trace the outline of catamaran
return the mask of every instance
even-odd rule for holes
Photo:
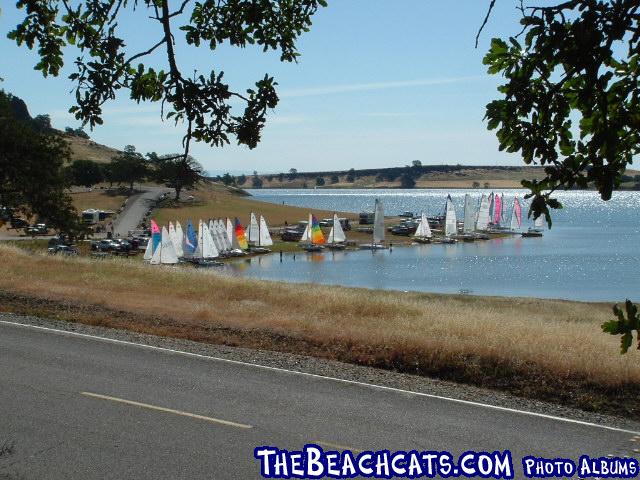
[[[455,208],[450,195],[448,195],[446,204],[445,213],[445,226],[444,237],[441,241],[444,243],[456,243],[456,239],[454,237],[458,233],[457,224],[457,220]]]
[[[468,242],[475,241],[478,237],[474,232],[475,227],[475,223],[476,213],[474,203],[472,199],[470,194],[465,194],[464,208],[463,233],[454,235],[454,238]]]
[[[489,225],[490,219],[490,208],[491,198],[483,194],[481,198],[475,229],[477,231],[483,232],[487,230]]]
[[[417,228],[413,238],[415,242],[422,243],[430,243],[432,238],[432,234],[428,220],[427,215],[422,211],[420,222]]]
[[[384,220],[384,208],[382,203],[379,199],[375,199],[374,220],[372,244],[363,244],[359,245],[359,249],[375,250],[384,249],[388,248],[383,244],[385,235]]]
[[[340,221],[338,215],[334,213],[333,220],[333,224],[328,237],[327,243],[327,247],[334,250],[344,250],[346,247],[346,236],[344,232]]]
[[[259,223],[255,215],[252,211],[250,217],[250,223],[247,232],[247,239],[251,253],[269,253],[271,250],[265,247],[273,245],[273,243],[265,220],[263,216],[260,216],[260,221]]]
[[[522,221],[522,212],[520,203],[518,198],[514,197],[513,207],[512,207],[510,224],[510,228],[511,232],[517,233],[517,230],[521,227]]]
[[[305,250],[309,252],[315,252],[323,250],[323,246],[326,242],[317,218],[309,212],[309,219],[304,233],[300,240],[300,246]]]
[[[533,228],[529,228],[527,232],[522,232],[522,237],[542,237],[543,235],[544,222],[544,218],[541,214],[539,217],[534,220],[534,224]]]

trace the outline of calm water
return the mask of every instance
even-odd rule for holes
[[[479,295],[529,296],[583,300],[619,301],[628,298],[638,301],[640,288],[640,192],[617,192],[609,202],[602,202],[595,192],[564,192],[557,195],[565,208],[553,214],[554,226],[541,238],[524,238],[518,237],[452,245],[429,245],[395,248],[391,251],[359,251],[285,254],[281,263],[277,254],[239,261],[226,268],[229,274],[268,279],[343,285],[382,289],[450,293],[466,292]],[[383,201],[386,215],[395,215],[406,210],[418,212],[424,210],[430,215],[441,213],[447,193],[451,193],[460,220],[463,212],[464,194],[470,193],[479,199],[483,191],[471,190],[255,190],[250,192],[258,199],[268,202],[351,212],[371,211],[376,197]],[[503,190],[508,205],[516,193],[522,199],[524,190]]]

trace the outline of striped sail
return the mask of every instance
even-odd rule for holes
[[[311,237],[311,243],[318,245],[325,244],[325,239],[317,218],[313,214],[311,217],[311,227],[310,231]]]

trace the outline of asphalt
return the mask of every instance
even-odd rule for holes
[[[253,448],[264,444],[293,450],[309,442],[360,449],[447,450],[455,454],[468,450],[492,451],[508,449],[513,452],[517,478],[521,477],[520,458],[524,455],[577,458],[581,455],[629,455],[635,433],[508,410],[298,373],[160,350],[63,333],[2,323],[0,327],[0,449],[8,446],[11,453],[0,455],[0,478],[92,479],[96,478],[203,479],[259,478],[259,465],[253,457]]]
[[[127,203],[124,209],[114,221],[114,236],[127,237],[129,232],[137,229],[138,225],[148,210],[162,194],[170,192],[171,190],[163,187],[147,186],[144,192],[134,195],[128,198]]]

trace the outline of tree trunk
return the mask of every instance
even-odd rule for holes
[[[179,201],[182,188],[181,186],[176,186],[175,189],[175,201]]]

